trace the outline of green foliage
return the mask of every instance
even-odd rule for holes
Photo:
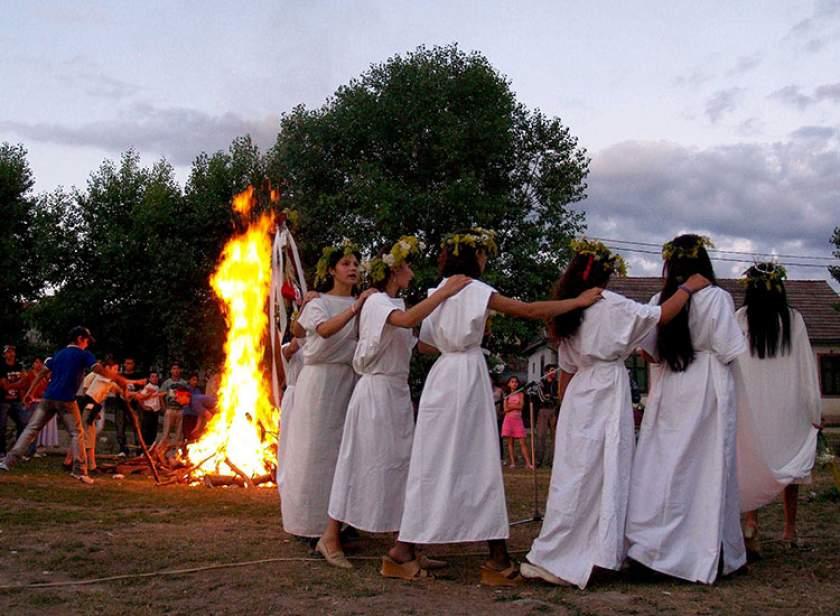
[[[26,157],[27,151],[20,145],[11,145],[5,142],[0,145],[0,230],[0,345],[9,342],[21,345],[24,341],[21,315],[23,306],[36,295],[39,285],[39,276],[32,262],[35,252],[32,232],[35,206],[31,190],[34,184],[34,178]]]
[[[118,165],[107,160],[90,176],[85,190],[43,196],[39,203],[39,244],[43,251],[45,282],[55,290],[30,311],[30,320],[51,344],[61,344],[68,329],[79,322],[91,327],[100,341],[95,350],[99,353],[131,354],[146,365],[164,366],[176,359],[196,367],[220,362],[225,323],[207,282],[225,241],[232,235],[236,221],[229,204],[233,195],[262,176],[261,155],[248,137],[235,140],[228,153],[202,154],[195,159],[185,191],[181,190],[168,163],[162,160],[149,168],[142,167],[137,152],[126,152]]]
[[[279,137],[268,157],[267,169],[286,182],[285,198],[300,213],[305,262],[314,263],[319,247],[349,236],[371,253],[406,233],[416,235],[429,246],[417,263],[415,301],[437,277],[435,263],[441,238],[450,231],[475,225],[497,230],[501,252],[485,278],[504,294],[528,300],[544,298],[567,257],[567,240],[582,229],[583,217],[569,206],[584,197],[588,158],[561,121],[519,105],[506,79],[479,53],[465,53],[454,46],[422,48],[374,66],[335,93],[321,108],[312,111],[299,106],[283,117]],[[513,351],[535,334],[535,325],[499,318],[493,344],[497,350]]]
[[[0,231],[0,288],[3,300],[0,315],[3,331],[22,331],[21,305],[34,302],[24,313],[29,325],[43,334],[43,351],[62,343],[69,327],[81,323],[91,327],[98,337],[97,353],[133,354],[143,364],[164,365],[175,358],[198,367],[221,359],[224,321],[207,282],[224,243],[240,225],[229,204],[233,195],[268,178],[283,188],[283,206],[299,210],[302,259],[312,270],[323,247],[349,236],[369,254],[405,235],[416,235],[428,248],[413,264],[417,275],[411,303],[438,281],[436,259],[442,236],[461,227],[480,226],[496,230],[500,251],[484,277],[504,294],[526,300],[545,298],[566,259],[568,239],[583,228],[583,215],[572,206],[584,197],[588,158],[561,121],[520,105],[507,80],[479,53],[466,53],[454,46],[422,48],[375,65],[340,89],[318,109],[295,108],[283,117],[276,145],[264,156],[247,136],[234,140],[228,151],[197,156],[183,191],[166,160],[144,168],[136,151],[126,152],[118,162],[106,161],[91,174],[84,189],[31,196],[32,178],[22,147],[4,144],[0,152],[0,198],[5,218],[14,222]],[[539,324],[500,317],[493,320],[491,347],[496,353],[516,352],[534,336]]]

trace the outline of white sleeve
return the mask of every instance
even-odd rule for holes
[[[316,333],[317,327],[330,318],[329,314],[320,298],[316,298],[307,303],[299,317],[298,322],[301,327],[309,333]]]

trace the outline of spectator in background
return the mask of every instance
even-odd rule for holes
[[[3,347],[3,360],[0,364],[0,455],[5,455],[7,447],[6,436],[7,422],[10,417],[15,424],[16,430],[16,438],[20,437],[28,421],[28,416],[22,401],[23,394],[28,386],[28,374],[24,371],[22,365],[17,361],[15,345],[8,344]],[[30,451],[26,456],[22,456],[26,459],[32,455]]]
[[[161,396],[159,384],[160,380],[158,372],[153,371],[149,373],[147,382],[141,391],[129,395],[134,401],[138,403],[141,410],[141,429],[143,440],[150,448],[156,441],[158,432],[159,418],[161,410]]]
[[[188,442],[195,440],[195,432],[198,424],[201,407],[197,403],[200,396],[203,396],[203,392],[199,386],[199,377],[197,373],[191,373],[188,380],[189,403],[182,407],[183,423],[183,431],[184,439]]]
[[[73,465],[71,476],[87,484],[93,483],[87,472],[87,467],[80,413],[74,397],[86,369],[90,368],[93,372],[104,375],[105,369],[86,348],[95,341],[89,329],[77,325],[68,334],[69,344],[46,362],[45,366],[30,385],[23,399],[24,403],[30,402],[32,392],[43,378],[50,374],[52,378],[32,419],[15,445],[0,464],[0,470],[8,471],[25,452],[42,428],[54,414],[61,414],[71,436],[71,449],[73,456]],[[121,376],[116,375],[117,383],[125,383]]]
[[[135,442],[139,444],[139,436],[136,432],[135,422],[127,415],[132,411],[140,416],[140,408],[138,403],[131,394],[135,393],[147,383],[143,375],[137,371],[135,359],[129,356],[123,360],[122,376],[128,383],[127,387],[128,399],[121,399],[118,393],[113,393],[106,399],[106,407],[111,409],[113,413],[116,435],[120,456],[126,456],[129,452],[126,430],[126,423],[130,424],[132,430],[135,434]]]
[[[163,430],[154,445],[158,456],[163,457],[171,446],[170,439],[170,432],[175,431],[175,445],[179,444],[183,437],[183,420],[182,409],[185,404],[189,404],[189,385],[182,377],[182,369],[180,363],[174,361],[170,368],[170,376],[161,384],[160,388],[163,398],[165,409]]]
[[[540,406],[537,417],[535,451],[535,463],[537,467],[548,466],[552,465],[557,416],[559,404],[557,385],[557,369],[555,365],[549,363],[545,368],[545,372],[540,383]]]
[[[501,434],[507,440],[509,459],[509,468],[516,468],[516,462],[514,448],[514,439],[518,443],[527,468],[533,469],[533,464],[530,453],[525,441],[526,434],[522,414],[525,402],[525,392],[518,391],[520,384],[517,376],[511,376],[506,383],[504,405],[504,417]]]
[[[47,448],[54,448],[59,445],[59,441],[57,421],[57,416],[55,414],[41,430],[36,441],[36,452],[33,457],[44,457],[46,454],[43,450]],[[32,400],[27,406],[27,413],[31,419],[38,404],[42,400],[49,383],[49,378],[45,378],[40,380],[32,392]],[[44,367],[44,362],[40,357],[36,357],[29,372],[29,382],[32,383]]]

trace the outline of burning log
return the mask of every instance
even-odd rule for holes
[[[244,480],[241,476],[233,475],[206,474],[203,479],[205,486],[213,488],[213,487],[234,486],[244,487],[246,485]]]
[[[226,458],[225,461],[228,466],[243,480],[246,487],[253,488],[255,487],[255,485],[249,476],[248,476],[240,469],[228,458]]]

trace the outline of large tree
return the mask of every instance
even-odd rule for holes
[[[840,227],[835,227],[831,242],[835,248],[833,252],[834,256],[840,259]],[[840,284],[840,267],[836,266],[829,266],[829,270],[833,278]]]
[[[589,159],[562,122],[519,104],[508,82],[480,53],[466,53],[453,46],[420,49],[379,63],[340,89],[318,110],[298,107],[283,117],[280,133],[266,165],[270,175],[285,179],[287,204],[299,210],[307,262],[314,263],[320,246],[348,236],[370,251],[405,234],[416,234],[429,245],[416,284],[419,290],[434,280],[434,260],[442,237],[451,230],[476,225],[497,230],[501,252],[486,277],[504,293],[529,300],[544,297],[567,256],[568,238],[582,229],[583,216],[570,206],[583,198]],[[534,328],[499,318],[494,325],[497,350],[512,350],[534,333]]]
[[[0,145],[0,344],[10,343],[21,344],[24,340],[24,323],[21,317],[23,305],[37,294],[39,288],[38,273],[33,261],[36,252],[32,232],[35,214],[35,200],[32,190],[34,180],[25,149],[22,145],[12,145],[5,142]]]

